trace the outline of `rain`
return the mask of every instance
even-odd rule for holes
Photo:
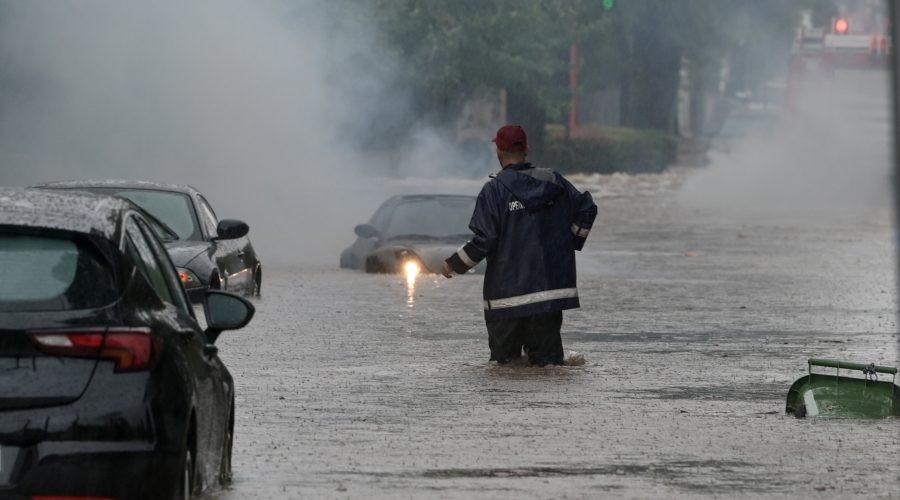
[[[897,496],[900,419],[796,418],[785,406],[791,384],[810,372],[809,358],[899,367],[896,201],[892,190],[895,142],[890,10],[887,0],[443,0],[77,1],[11,0],[0,3],[0,186],[20,189],[55,181],[131,180],[194,186],[222,218],[245,221],[263,273],[252,322],[215,340],[216,354],[233,377],[234,421],[231,480],[206,486],[199,498],[769,498],[780,495],[884,498]],[[579,308],[565,311],[562,330],[565,359],[561,366],[531,367],[526,356],[504,365],[489,361],[483,268],[446,280],[428,258],[347,267],[350,246],[368,242],[359,225],[377,225],[376,210],[395,196],[444,195],[475,197],[500,169],[492,137],[505,124],[519,124],[528,132],[529,161],[558,172],[580,192],[589,191],[599,211],[583,250],[576,253]],[[440,262],[466,241],[441,233]],[[0,404],[0,499],[4,493],[4,413]],[[204,326],[209,317],[197,303],[193,311]]]

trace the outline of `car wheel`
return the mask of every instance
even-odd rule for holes
[[[222,461],[220,475],[220,481],[223,486],[228,484],[231,480],[232,476],[232,457],[235,410],[234,409],[234,401],[232,401],[229,422],[226,432],[223,448]]]
[[[221,281],[217,272],[214,272],[210,278],[209,283],[209,289],[217,290],[221,289]]]
[[[176,495],[177,500],[187,500],[192,497],[194,480],[194,468],[193,455],[189,446],[185,446],[185,449],[183,463],[183,470],[177,496]]]
[[[261,267],[262,266],[258,265],[254,273],[254,279],[253,290],[251,295],[260,296],[261,294],[261,288],[262,274]]]

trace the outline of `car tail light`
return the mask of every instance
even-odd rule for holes
[[[48,354],[59,356],[114,360],[116,364],[115,372],[130,372],[148,370],[157,359],[161,347],[158,335],[147,328],[111,328],[109,329],[30,332],[30,336],[40,350]]]

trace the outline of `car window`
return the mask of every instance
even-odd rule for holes
[[[385,215],[390,211],[386,205],[382,205],[369,220],[369,224],[373,225],[380,230],[384,227],[385,221]]]
[[[217,236],[217,232],[218,220],[214,212],[209,204],[202,196],[198,196],[198,203],[201,216],[207,230],[207,234],[211,237]]]
[[[177,234],[180,240],[187,240],[198,241],[202,239],[190,198],[187,194],[173,192],[153,190],[122,189],[106,188],[91,188],[95,193],[112,195],[128,199],[159,220]]]
[[[130,217],[125,226],[127,238],[126,249],[130,254],[135,263],[144,274],[153,288],[162,300],[172,304],[176,305],[162,269],[145,237],[135,222],[134,218]]]
[[[186,297],[184,289],[179,279],[176,271],[166,250],[153,235],[151,230],[144,221],[140,221],[139,223],[147,242],[150,246],[158,263],[173,298],[173,303],[186,314],[192,315],[192,310]]]
[[[386,238],[408,235],[421,235],[435,237],[442,237],[455,235],[472,234],[468,227],[475,207],[475,198],[453,198],[451,199],[432,199],[418,200],[402,203],[396,206],[390,216],[385,233]]]
[[[57,235],[0,233],[0,312],[51,311],[89,309],[107,305],[115,301],[117,295],[113,274],[108,264],[90,241],[83,237]]]

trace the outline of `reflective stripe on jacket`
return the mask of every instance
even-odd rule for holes
[[[483,260],[487,259],[484,287],[484,306],[486,320],[508,319],[579,307],[574,250],[582,250],[597,213],[597,208],[588,192],[580,193],[558,173],[526,163],[507,167],[485,184],[477,199],[475,210],[469,226],[475,236],[446,261],[454,271],[463,274]]]

